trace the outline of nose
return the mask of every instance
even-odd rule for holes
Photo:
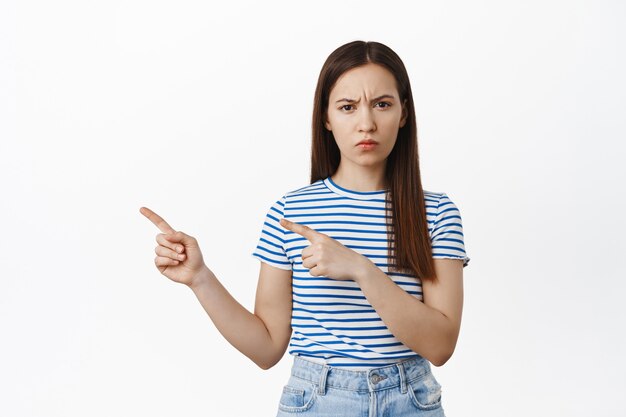
[[[366,106],[362,106],[360,110],[360,115],[358,125],[359,131],[372,131],[376,129],[376,126],[373,113],[373,109],[369,108]]]

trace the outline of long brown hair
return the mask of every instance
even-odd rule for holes
[[[389,191],[386,201],[386,212],[388,217],[387,228],[389,236],[388,255],[390,262],[390,270],[411,272],[422,280],[436,280],[426,214],[424,195],[421,183],[417,142],[417,126],[411,88],[407,72],[403,63],[397,54],[384,44],[371,41],[367,42],[358,40],[342,45],[330,54],[321,69],[315,93],[312,125],[311,184],[334,174],[338,168],[341,155],[332,132],[325,128],[330,92],[341,75],[348,70],[370,63],[381,65],[390,71],[394,76],[396,81],[401,103],[406,101],[407,120],[403,127],[399,128],[395,145],[388,157],[386,165],[385,178]]]

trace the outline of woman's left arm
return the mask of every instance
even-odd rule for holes
[[[368,262],[364,262],[362,267],[356,270],[354,279],[359,285],[367,299],[394,336],[413,351],[424,357],[436,366],[441,366],[447,362],[454,352],[460,329],[463,303],[463,261],[456,259],[433,259],[438,280],[436,284],[427,280],[422,280],[423,302],[402,289],[372,262],[365,258]]]
[[[280,219],[281,226],[306,238],[312,244],[302,250],[302,266],[308,269],[311,276],[325,276],[341,280],[353,280],[358,283],[365,296],[392,334],[401,342],[436,366],[445,364],[454,351],[460,328],[463,294],[462,280],[463,276],[462,266],[463,261],[459,259],[434,259],[435,271],[438,278],[438,284],[423,280],[422,285],[424,302],[403,290],[366,256],[346,247],[336,240],[307,226],[284,219]]]

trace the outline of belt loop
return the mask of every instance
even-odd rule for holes
[[[404,366],[402,362],[400,362],[396,364],[398,368],[399,372],[400,380],[401,393],[404,394],[407,392],[407,388],[405,370]]]
[[[328,372],[330,368],[327,364],[323,364],[323,367],[321,373],[321,377],[319,382],[318,393],[323,396],[326,392],[326,381]]]

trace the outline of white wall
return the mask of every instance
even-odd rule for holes
[[[174,226],[198,238],[207,264],[239,302],[252,311],[260,262],[249,256],[257,242],[265,212],[282,193],[308,184],[312,101],[319,70],[330,51],[354,39],[383,41],[401,56],[409,72],[417,109],[420,157],[425,189],[447,192],[461,210],[470,265],[465,270],[465,300],[462,329],[454,356],[445,366],[432,369],[442,384],[444,407],[448,416],[617,416],[626,412],[621,397],[626,388],[624,350],[624,221],[626,59],[624,53],[626,6],[619,1],[433,2],[316,2],[94,1],[3,1],[0,6],[0,231],[0,416],[273,416],[291,365],[288,355],[272,370],[262,371],[221,337],[191,291],[159,274],[153,263],[156,229],[138,210],[149,206]]]

